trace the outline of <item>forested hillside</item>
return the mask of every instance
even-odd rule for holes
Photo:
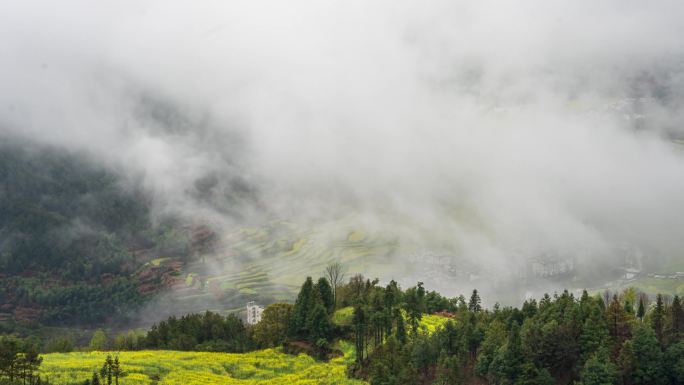
[[[173,384],[192,379],[206,383],[254,384],[259,383],[325,384],[369,383],[373,385],[435,384],[504,385],[684,385],[684,312],[680,298],[661,295],[650,297],[633,289],[621,292],[590,295],[586,290],[578,297],[566,291],[525,301],[521,307],[483,307],[477,289],[469,296],[450,298],[424,288],[423,283],[403,290],[394,280],[385,286],[356,274],[345,283],[331,284],[326,277],[305,280],[294,304],[280,303],[269,305],[257,325],[244,325],[234,314],[225,317],[215,313],[190,314],[160,322],[145,332],[132,330],[113,336],[99,329],[87,345],[70,343],[39,345],[31,338],[0,337],[0,368],[0,381],[24,378],[33,385],[40,374],[43,383],[100,384],[110,377],[109,365],[125,375],[121,380],[123,384]],[[60,352],[39,356],[39,351]]]
[[[123,318],[144,301],[136,274],[150,252],[187,253],[181,237],[170,238],[167,233],[174,231],[173,221],[153,226],[146,194],[133,183],[85,155],[4,138],[0,146],[0,321],[38,321],[47,325],[85,325],[102,322],[110,318]]]

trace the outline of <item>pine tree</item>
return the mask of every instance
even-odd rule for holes
[[[397,385],[401,385],[405,383],[402,379],[402,371],[408,364],[406,355],[402,351],[402,347],[394,337],[389,337],[386,342],[373,351],[373,355],[369,367],[369,380],[370,384]]]
[[[638,305],[637,316],[639,319],[639,320],[643,322],[643,319],[645,315],[645,306],[643,296],[640,296],[639,299]]]
[[[468,306],[468,311],[476,313],[481,311],[481,302],[480,297],[477,290],[475,289],[474,289],[471,295],[471,297]]]
[[[633,305],[629,300],[625,300],[624,307],[625,312],[629,315],[634,315],[634,309]]]
[[[384,310],[386,318],[385,333],[388,336],[392,335],[393,321],[396,317],[396,308],[398,301],[399,303],[400,290],[396,281],[392,280],[386,287],[383,293],[383,300]]]
[[[332,289],[329,282],[325,277],[321,277],[317,282],[314,288],[315,291],[317,291],[320,298],[327,313],[329,314],[333,312],[335,308],[334,297]]]
[[[658,341],[662,344],[663,342],[663,333],[665,312],[664,307],[662,295],[658,293],[656,300],[656,306],[652,314],[651,321],[651,325],[656,335]]]
[[[119,378],[124,376],[124,373],[121,367],[120,362],[118,356],[117,357],[116,356],[112,365],[112,373],[115,379],[115,385],[119,385]]]
[[[671,328],[671,341],[678,341],[683,338],[684,332],[684,310],[682,307],[681,301],[679,296],[675,294],[671,307],[671,322],[670,320]]]
[[[418,286],[407,289],[404,295],[404,307],[406,311],[409,325],[411,326],[411,330],[414,335],[417,333],[420,321],[425,310],[424,296],[425,292],[424,288],[422,287],[423,283],[419,281]]]
[[[555,381],[547,369],[544,368],[540,370],[531,362],[526,362],[521,365],[520,375],[515,384],[518,385],[554,385]]]
[[[664,355],[664,366],[666,369],[671,384],[684,384],[684,340],[670,345]]]
[[[366,320],[366,314],[361,306],[357,305],[354,309],[352,320],[352,323],[354,327],[355,340],[356,358],[358,363],[362,363],[365,358],[364,350],[365,346]]]
[[[520,329],[518,323],[513,323],[506,343],[500,350],[490,365],[490,375],[497,379],[501,383],[506,383],[511,384],[516,382],[522,371],[523,355],[522,345],[520,335]]]
[[[609,333],[618,347],[623,344],[621,343],[628,338],[630,332],[627,315],[621,305],[617,295],[614,295],[606,310],[606,317]]]
[[[321,304],[317,304],[310,313],[307,322],[307,329],[309,332],[309,341],[313,343],[317,344],[319,340],[327,340],[330,338],[331,326],[328,319],[328,315],[326,310]]]
[[[403,317],[398,309],[397,310],[398,315],[395,315],[396,325],[396,332],[395,334],[397,339],[402,345],[406,344],[407,340],[407,336],[406,327]]]
[[[605,319],[598,305],[594,304],[594,306],[589,309],[589,314],[582,328],[582,333],[580,336],[580,345],[582,361],[583,363],[598,350],[603,346],[605,346],[608,339],[609,334]]]
[[[22,370],[24,379],[29,381],[27,382],[31,385],[37,377],[36,374],[43,360],[35,346],[31,346],[22,356]]]
[[[446,354],[442,354],[438,361],[436,381],[432,384],[441,385],[462,384],[464,380],[463,366],[458,356],[450,356]]]
[[[632,384],[632,379],[635,368],[635,357],[633,348],[633,344],[631,340],[626,340],[623,344],[618,357],[617,362],[618,370],[618,374],[621,380],[622,384]]]
[[[297,297],[290,320],[289,335],[295,337],[305,337],[308,333],[306,326],[308,316],[313,307],[314,302],[313,283],[311,277],[307,277]]]
[[[504,324],[500,320],[495,320],[490,322],[485,332],[484,339],[480,347],[475,368],[476,375],[485,376],[489,370],[490,364],[495,357],[499,348],[505,343],[507,337]],[[529,327],[530,321],[525,322],[525,328]]]
[[[665,373],[663,365],[663,355],[655,333],[652,329],[644,325],[641,325],[635,329],[632,341],[635,367],[632,377],[635,385],[656,385],[665,383]]]
[[[614,384],[616,380],[617,370],[616,366],[611,362],[608,353],[605,349],[601,349],[591,355],[584,365],[580,373],[581,385],[609,385]]]
[[[100,370],[100,376],[103,382],[106,380],[107,385],[112,385],[113,372],[113,368],[114,362],[112,359],[111,355],[107,355],[105,362]]]

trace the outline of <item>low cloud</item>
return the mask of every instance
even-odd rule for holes
[[[684,197],[684,160],[681,147],[684,92],[684,47],[681,43],[683,4],[677,1],[537,2],[489,1],[416,3],[408,1],[250,1],[222,2],[111,1],[94,5],[84,0],[53,4],[37,1],[9,1],[0,16],[0,130],[36,141],[87,151],[144,182],[158,211],[178,213],[221,226],[257,223],[273,217],[314,224],[353,214],[369,229],[393,232],[407,244],[448,251],[474,264],[503,272],[532,256],[548,253],[573,254],[584,266],[621,259],[624,248],[639,250],[654,265],[681,257]]]

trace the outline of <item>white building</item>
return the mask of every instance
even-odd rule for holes
[[[254,325],[261,321],[262,311],[263,313],[264,308],[258,305],[253,301],[247,302],[247,325]]]

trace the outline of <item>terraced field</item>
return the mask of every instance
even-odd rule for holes
[[[116,353],[127,375],[119,381],[121,385],[146,385],[150,384],[171,385],[211,385],[215,384],[230,385],[268,384],[277,385],[313,385],[317,384],[344,385],[362,385],[366,382],[346,378],[345,370],[348,363],[355,360],[352,345],[342,341],[340,347],[344,355],[327,362],[319,362],[306,355],[294,356],[282,353],[277,349],[269,349],[243,354],[186,352],[170,351],[145,351]],[[47,354],[41,367],[41,376],[56,385],[64,385],[81,384],[100,368],[108,353],[104,352]]]
[[[306,275],[319,276],[330,262],[341,262],[349,272],[363,272],[369,275],[387,275],[387,262],[398,245],[395,238],[381,234],[373,234],[339,221],[332,223],[316,226],[315,230],[284,221],[273,221],[262,227],[243,228],[224,237],[221,249],[211,256],[204,256],[183,268],[182,287],[176,287],[171,303],[163,306],[185,312],[201,311],[207,309],[223,313],[239,311],[247,301],[255,300],[263,304],[293,299]],[[173,263],[173,259],[161,256],[152,262],[158,265]]]

